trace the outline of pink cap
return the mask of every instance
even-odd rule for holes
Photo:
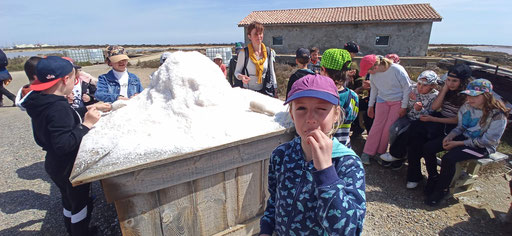
[[[400,60],[399,56],[396,54],[387,54],[385,57],[393,61],[394,62],[392,63],[399,64]]]
[[[371,54],[365,56],[361,59],[359,67],[360,67],[360,70],[359,75],[361,76],[365,76],[370,68],[374,65],[377,60],[377,56],[375,54]]]

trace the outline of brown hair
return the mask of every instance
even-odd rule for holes
[[[323,67],[324,71],[326,72],[327,76],[333,80],[338,88],[341,86],[344,86],[345,82],[347,79],[346,70],[338,70],[330,69]]]
[[[247,34],[250,35],[253,29],[256,29],[256,32],[259,33],[264,31],[264,27],[262,23],[256,21],[252,21],[254,22],[250,23],[247,29]]]
[[[319,48],[315,47],[313,47],[310,49],[310,53],[317,52],[319,53]]]
[[[297,62],[303,65],[307,65],[310,61],[310,58],[296,58]]]
[[[486,93],[483,93],[484,98],[484,102],[482,112],[482,117],[480,121],[481,126],[485,125],[486,121],[488,117],[492,112],[492,110],[497,109],[506,114],[511,110],[507,108],[502,101],[495,99],[492,93],[484,92]]]

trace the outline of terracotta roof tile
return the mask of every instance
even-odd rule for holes
[[[241,21],[238,24],[239,27],[247,26],[254,21],[258,21],[265,25],[296,24],[314,24],[337,23],[363,23],[388,21],[392,22],[429,21],[441,21],[442,17],[428,4],[404,4],[402,5],[364,6],[354,7],[313,8],[305,9],[274,10],[262,11],[253,11]]]

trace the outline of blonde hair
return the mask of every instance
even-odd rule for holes
[[[332,138],[335,133],[336,133],[343,123],[345,118],[345,113],[344,109],[342,109],[340,105],[336,105],[335,108],[339,108],[340,113],[339,115],[339,119],[337,119],[337,121],[333,123],[333,126],[331,130],[327,135],[328,137]]]
[[[384,67],[389,68],[393,63],[393,61],[389,59],[382,56],[378,56],[377,58],[377,62],[379,66],[386,66]]]
[[[502,101],[495,99],[492,93],[491,93],[486,92],[482,94],[484,97],[484,102],[482,110],[482,117],[480,121],[481,126],[485,125],[486,122],[489,115],[490,114],[491,114],[494,109],[497,109],[506,114],[511,110],[507,108]]]

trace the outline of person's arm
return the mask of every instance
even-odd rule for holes
[[[240,74],[241,76],[243,72],[242,70],[244,65],[245,57],[245,52],[244,50],[240,50],[238,56],[237,62],[234,73],[235,77],[235,79],[241,80]]]
[[[500,112],[500,114],[496,114],[495,117],[492,117],[491,122],[488,129],[486,130],[484,134],[477,138],[464,140],[464,146],[485,148],[491,146],[497,146],[504,132],[507,122],[507,118],[504,113]]]
[[[260,235],[272,235],[275,227],[275,201],[277,185],[277,174],[275,168],[275,162],[276,158],[281,159],[284,154],[284,149],[279,149],[274,150],[270,158],[268,176],[268,186],[269,196],[264,213],[260,220]]]
[[[434,122],[446,124],[457,124],[458,122],[457,117],[445,118],[436,117],[428,115],[421,115],[420,118],[421,121],[428,122]]]
[[[457,126],[453,129],[450,132],[443,140],[443,142],[451,141],[454,138],[459,135],[463,133],[465,129],[462,125],[462,115],[467,109],[466,110],[467,105],[465,103],[459,110],[457,116]]]
[[[136,85],[137,87],[136,92],[137,90],[136,94],[137,94],[141,93],[144,89],[142,85],[140,80],[137,75],[130,73],[130,74],[137,83]]]
[[[434,101],[431,106],[431,108],[434,112],[435,111],[439,110],[442,106],[444,99],[446,95],[449,90],[447,84],[446,86],[446,82],[443,87]]]
[[[277,81],[275,72],[274,63],[275,58],[275,54],[274,50],[271,50],[271,56],[272,60],[271,65],[271,72],[272,82],[274,86],[275,90],[276,98],[277,96]]]
[[[78,150],[80,144],[83,137],[91,129],[86,126],[81,124],[75,125],[74,120],[73,110],[68,107],[60,106],[47,113],[49,114],[46,116],[47,122],[47,128],[50,135],[51,140],[50,141],[52,146],[55,151],[62,154],[66,154]]]
[[[225,79],[227,75],[227,72],[226,67],[223,63],[220,68],[221,68],[221,71],[223,72]]]
[[[373,107],[375,106],[376,98],[378,94],[378,89],[372,79],[370,79],[370,96],[368,104],[369,107]]]
[[[109,93],[108,88],[108,83],[106,77],[106,75],[100,75],[98,79],[97,88],[95,95],[96,99],[100,101],[107,102],[114,102],[118,99],[119,95],[120,94],[113,94]]]
[[[342,159],[338,161],[336,166],[333,165],[323,170],[314,172],[313,179],[316,183],[317,189],[317,207],[315,213],[320,222],[329,235],[354,235],[361,233],[366,210],[365,185],[364,169],[357,156],[348,155],[341,157]]]
[[[408,108],[409,95],[411,91],[411,86],[410,79],[407,73],[403,67],[399,70],[398,77],[399,77],[398,80],[403,92],[403,95],[401,103],[401,108],[406,109]]]

